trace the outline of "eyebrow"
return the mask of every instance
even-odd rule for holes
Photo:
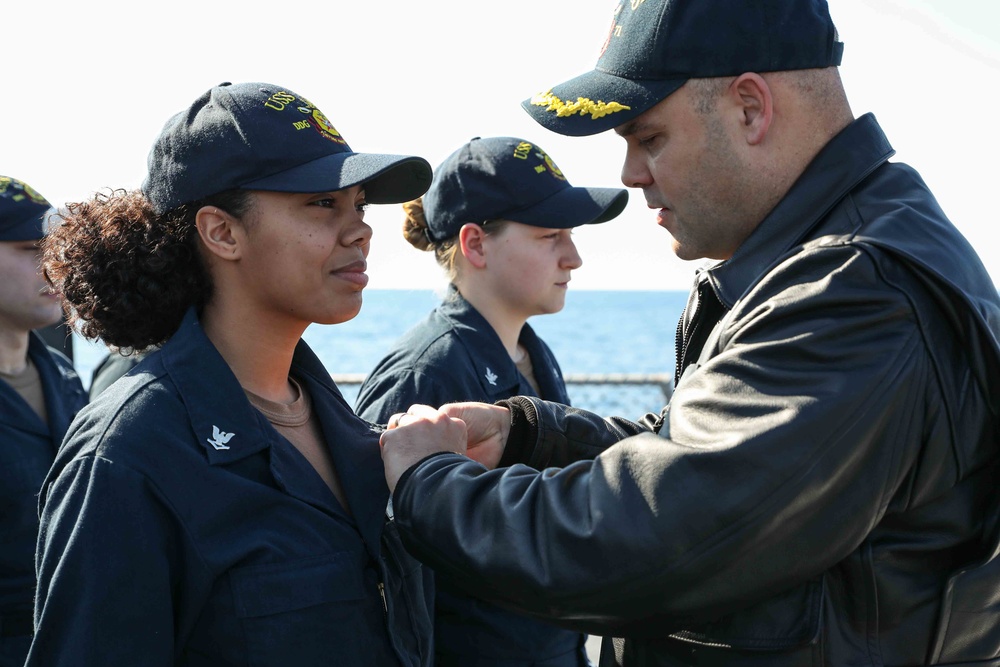
[[[642,130],[649,124],[647,123],[643,123],[637,120],[635,120],[625,125],[623,129],[615,128],[615,132],[620,136],[624,138],[633,135]]]

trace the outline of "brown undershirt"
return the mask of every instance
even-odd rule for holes
[[[325,444],[320,423],[313,413],[309,396],[294,378],[289,377],[289,382],[295,395],[293,402],[288,404],[271,401],[243,389],[251,404],[265,416],[278,432],[288,440],[306,459],[320,476],[344,509],[350,515],[350,510],[331,457]]]
[[[542,396],[536,379],[533,372],[533,366],[531,360],[530,355],[525,351],[520,360],[516,361],[515,364],[520,373],[525,377],[538,395]]]
[[[28,404],[41,419],[43,423],[47,423],[47,411],[44,396],[44,392],[39,372],[32,360],[28,356],[26,367],[21,372],[14,374],[0,373],[0,379],[8,383]]]

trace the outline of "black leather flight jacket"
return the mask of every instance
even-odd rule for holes
[[[670,405],[636,422],[599,416],[524,396],[511,399],[512,430],[501,466],[492,472],[455,454],[434,455],[408,470],[394,491],[395,519],[410,552],[471,593],[580,630],[625,640],[605,643],[604,665],[1000,665],[1000,564],[998,460],[1000,298],[981,262],[912,168],[887,162],[893,152],[874,118],[870,114],[855,121],[826,146],[779,204],[729,260],[701,272],[680,328],[678,379]]]

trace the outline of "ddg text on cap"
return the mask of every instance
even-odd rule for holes
[[[141,189],[159,214],[232,188],[305,193],[334,191],[365,183],[367,201],[374,204],[399,203],[419,197],[430,184],[431,167],[423,158],[412,156],[355,153],[327,118],[313,103],[286,88],[266,83],[223,83],[208,90],[184,111],[174,115],[165,125],[148,156],[148,173]]]
[[[608,221],[619,215],[627,205],[628,193],[622,188],[573,187],[548,153],[533,143],[514,137],[476,137],[451,154],[435,171],[431,187],[422,199],[429,239],[438,242],[456,236],[465,223],[478,223],[503,219],[539,227],[562,229]]]

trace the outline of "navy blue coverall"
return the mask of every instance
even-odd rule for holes
[[[43,389],[47,418],[46,424],[11,386],[0,379],[0,534],[2,541],[0,548],[0,667],[22,667],[31,640],[33,603],[35,587],[34,559],[38,529],[38,493],[73,417],[87,403],[87,395],[71,362],[59,351],[49,347],[38,334],[32,332],[29,337],[28,354],[38,371]]]
[[[295,351],[291,372],[309,393],[351,510],[348,514],[307,460],[250,404],[232,371],[205,335],[193,310],[172,338],[94,400],[75,420],[42,490],[35,639],[26,665],[123,666],[404,667],[430,664],[432,582],[427,570],[405,554],[386,515],[388,497],[375,427],[354,415],[321,363],[302,340]]]
[[[452,287],[443,303],[405,334],[371,372],[361,386],[355,408],[359,415],[374,423],[386,423],[392,414],[405,411],[414,403],[436,406],[455,401],[476,401],[490,403],[517,395],[538,396],[535,390],[518,370],[494,330],[478,311]],[[587,664],[584,635],[550,625],[439,586],[436,598],[435,623],[436,667],[576,667]],[[518,341],[527,349],[543,399],[569,405],[569,400],[560,367],[550,349],[526,323]]]

